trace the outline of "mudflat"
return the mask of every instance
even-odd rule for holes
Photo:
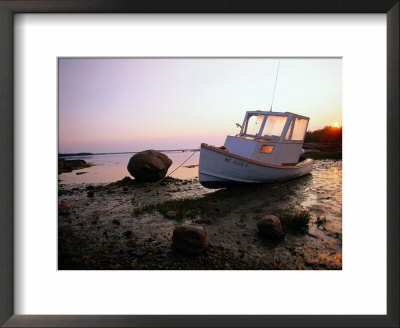
[[[196,178],[184,180],[169,178],[149,189],[150,184],[138,183],[128,177],[110,184],[59,185],[59,242],[58,266],[62,270],[91,269],[156,270],[171,269],[175,270],[184,269],[188,270],[205,269],[223,270],[260,269],[342,269],[342,162],[338,160],[319,160],[314,162],[314,168],[311,174],[291,181],[261,185],[249,185],[217,190],[203,188]],[[172,236],[175,227],[184,224],[196,226],[207,230],[207,250],[201,254],[193,256],[184,255],[174,249],[172,243]],[[257,228],[257,222],[266,215],[276,215],[281,219],[285,236],[279,239],[270,239],[260,234]]]

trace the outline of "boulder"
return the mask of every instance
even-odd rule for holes
[[[207,246],[206,240],[207,232],[203,229],[199,227],[187,225],[181,225],[174,228],[173,234],[173,248],[177,251],[184,254],[189,255],[197,255],[201,253],[206,250]]]
[[[166,174],[168,170],[172,163],[172,160],[166,155],[162,153],[158,152],[154,150],[145,150],[147,151],[140,152],[136,154],[131,157],[129,162],[127,168],[130,174],[136,179],[140,181],[156,181],[162,179]]]
[[[257,222],[257,227],[260,233],[264,236],[270,238],[281,238],[285,235],[284,234],[280,220],[277,216],[273,215],[266,215]]]

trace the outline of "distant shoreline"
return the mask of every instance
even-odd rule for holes
[[[67,157],[73,157],[88,156],[105,155],[124,154],[135,154],[140,152],[141,151],[138,151],[134,152],[112,152],[92,153],[87,152],[73,153],[59,153],[58,156],[62,158]],[[156,150],[156,151],[164,153],[173,152],[191,152],[199,150],[197,149],[174,149],[170,150]]]

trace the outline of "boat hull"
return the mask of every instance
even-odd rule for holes
[[[225,151],[218,148],[202,144],[200,152],[199,173],[199,181],[204,187],[211,188],[216,188],[225,187],[238,184],[246,183],[269,183],[288,180],[303,176],[311,172],[313,161],[312,159],[307,159],[295,165],[286,166],[270,165],[250,160],[245,158]]]

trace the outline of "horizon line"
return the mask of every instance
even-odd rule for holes
[[[73,155],[80,156],[90,156],[95,155],[124,154],[135,154],[143,151],[126,151],[124,152],[102,152],[96,153],[86,152],[82,152],[62,153],[58,153],[58,157],[71,156],[75,156]],[[170,149],[158,150],[154,149],[155,151],[162,152],[185,152],[190,151],[194,152],[195,151],[199,151],[199,148],[191,149]]]

